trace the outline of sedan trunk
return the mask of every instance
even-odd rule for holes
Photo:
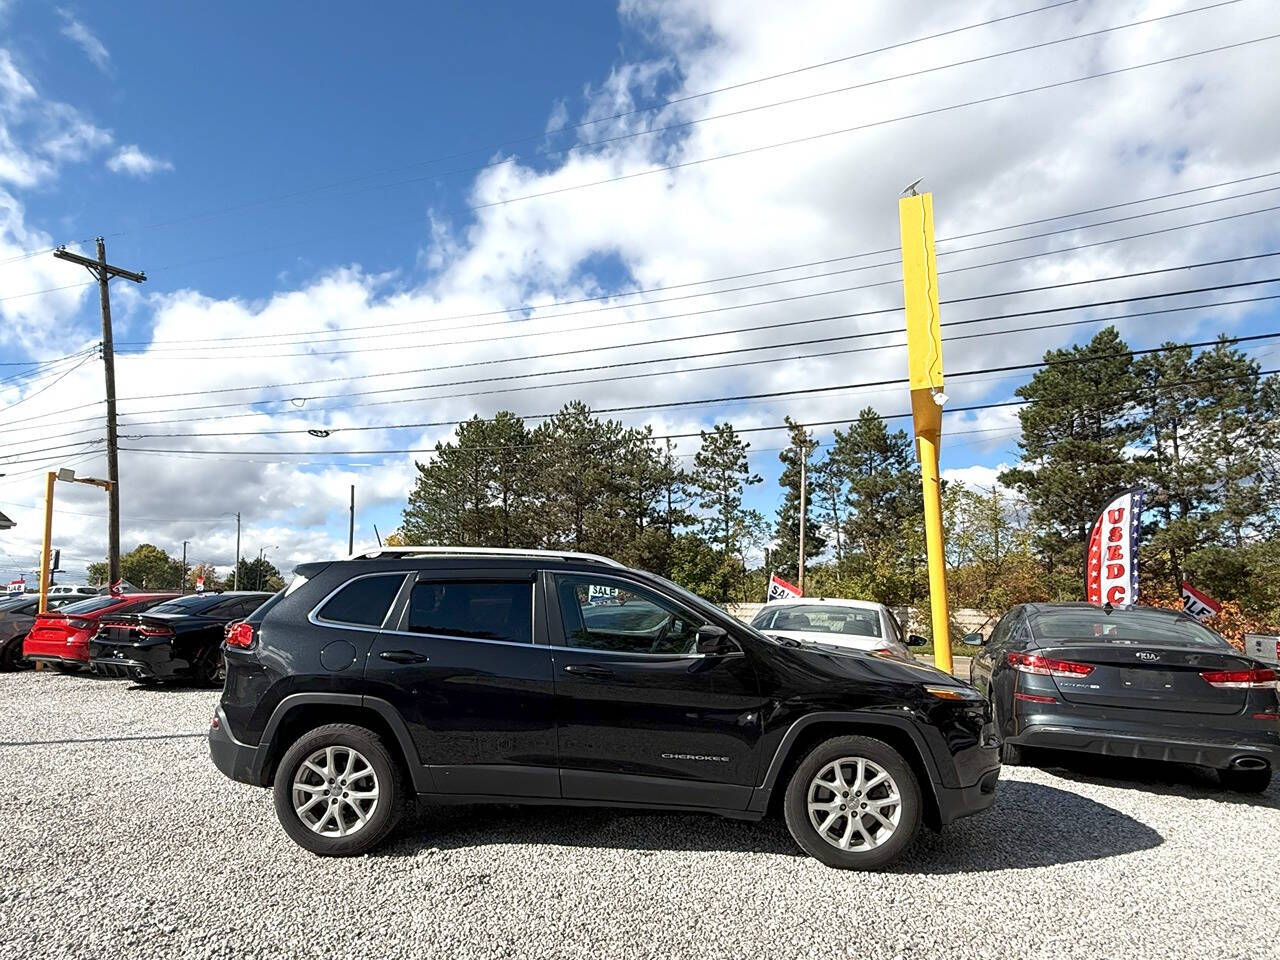
[[[1079,670],[1052,670],[1052,677],[1065,701],[1090,706],[1226,715],[1239,713],[1246,705],[1248,690],[1211,684],[1203,674],[1227,671],[1247,671],[1254,664],[1246,658],[1228,651],[1191,650],[1184,645],[1165,645],[1146,643],[1109,643],[1069,642],[1058,646],[1047,646],[1033,651],[1037,656],[1092,667],[1087,673]]]

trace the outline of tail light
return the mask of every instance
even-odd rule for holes
[[[67,618],[67,623],[73,630],[82,630],[90,628],[94,625],[94,621],[88,619],[74,618]]]
[[[1049,658],[1017,652],[1011,652],[1007,655],[1008,663],[1020,672],[1045,676],[1066,676],[1081,677],[1090,675],[1094,669],[1093,665]]]
[[[253,624],[246,622],[240,622],[230,627],[225,634],[225,642],[227,646],[245,649],[250,648],[256,640],[256,632]]]
[[[1038,695],[1019,692],[1015,692],[1013,696],[1015,700],[1023,701],[1033,703],[1045,704],[1058,702],[1055,697]]]
[[[1230,671],[1210,671],[1201,673],[1202,678],[1210,685],[1216,688],[1229,689],[1258,689],[1276,686],[1276,675],[1275,670],[1260,668],[1246,670]]]
[[[171,637],[175,635],[174,630],[166,626],[142,625],[139,629],[140,635],[146,637]]]

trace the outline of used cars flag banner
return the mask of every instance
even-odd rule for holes
[[[1181,593],[1185,612],[1203,622],[1218,614],[1221,610],[1221,604],[1213,598],[1195,588],[1188,581],[1183,581],[1181,585]]]
[[[1143,490],[1135,489],[1119,495],[1102,512],[1092,530],[1089,542],[1086,566],[1086,593],[1088,602],[1099,605],[1108,603],[1117,606],[1136,603],[1138,599],[1138,558],[1139,522],[1142,509]]]
[[[771,574],[767,595],[767,602],[783,601],[802,597],[800,589],[776,574]]]

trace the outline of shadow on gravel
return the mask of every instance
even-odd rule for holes
[[[119,743],[145,741],[160,741],[205,738],[207,734],[203,732],[186,733],[131,735],[109,737],[56,739],[16,741],[0,741],[0,748],[11,747],[25,747],[51,745],[65,745]]]
[[[1069,781],[1139,790],[1154,794],[1199,799],[1211,799],[1222,803],[1280,809],[1280,784],[1274,782],[1268,790],[1260,794],[1241,793],[1223,789],[1215,771],[1191,765],[1168,762],[1104,756],[1064,751],[1041,751],[1027,757],[1030,764]]]
[[[641,856],[660,851],[732,852],[803,856],[780,818],[772,817],[758,823],[727,820],[713,815],[652,813],[583,808],[473,806],[428,808],[403,826],[395,840],[372,856],[408,857],[429,849],[451,849],[498,844],[538,844],[638,851]],[[1164,841],[1157,831],[1107,806],[1065,790],[1039,784],[1011,781],[1000,784],[995,807],[983,814],[951,824],[940,835],[923,828],[916,842],[892,868],[895,872],[945,874],[1047,866],[1116,856],[1156,847]]]

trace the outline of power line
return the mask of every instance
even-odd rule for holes
[[[535,318],[520,317],[425,330],[415,329],[398,332],[372,333],[368,331],[408,327],[419,328],[422,324],[452,319],[471,319],[492,314],[434,318],[423,321],[402,321],[319,332],[348,334],[323,338],[308,336],[302,340],[274,339],[263,347],[306,345],[436,334],[446,332],[554,319],[621,310],[627,310],[696,298],[719,296],[726,294],[848,274],[899,264],[900,260],[884,262],[709,291],[692,293],[635,304],[614,304],[539,316]],[[1280,185],[1231,196],[1216,198],[1094,223],[1083,224],[1024,237],[1016,237],[944,252],[938,256],[946,256],[1037,239],[1234,200],[1280,190]],[[150,356],[184,354],[192,348],[189,343],[182,347],[153,349],[158,342],[179,343],[183,341],[152,341],[144,354]],[[240,343],[201,345],[201,356],[211,351],[230,351],[244,348]],[[593,329],[649,322],[668,317],[652,317],[596,325]],[[856,287],[798,295],[794,299],[823,296],[860,288]],[[404,349],[408,344],[347,351],[345,352],[372,352]],[[257,340],[290,336],[286,334],[269,334],[226,339]],[[330,355],[336,352],[307,351],[305,355]],[[286,356],[303,354],[273,354],[267,356]],[[756,303],[730,307],[736,309]],[[510,309],[492,313],[511,313]],[[522,336],[537,336],[542,334],[530,333]],[[766,304],[782,301],[762,301]]]
[[[383,175],[459,158],[477,153],[486,153],[516,144],[540,140],[547,137],[670,107],[679,104],[855,60],[877,54],[1044,12],[1074,3],[1079,0],[1058,0],[1053,3],[955,28],[791,69],[778,73],[737,82],[702,92],[665,99],[658,103],[556,127],[543,129],[535,133],[494,143],[372,173],[342,179],[304,189],[160,222],[146,225],[140,229],[151,229],[213,218],[227,213],[308,195]],[[127,235],[125,231],[113,236]]]
[[[24,395],[12,403],[0,409],[0,414],[4,414],[25,402],[49,389],[93,359],[93,356],[86,356],[77,363],[67,369],[48,383],[38,389]]]
[[[1260,254],[1254,254],[1126,273],[1075,281],[1070,281],[942,301],[943,304],[964,303],[1015,295],[1076,287],[1096,283],[1135,278],[1209,266],[1216,266],[1268,258],[1280,255],[1280,251],[1271,251]],[[427,367],[338,377],[316,378],[294,381],[218,388],[196,391],[183,391],[175,393],[142,395],[122,399],[126,402],[142,400],[207,395],[281,388],[326,383],[348,383],[360,380],[434,372],[442,367]],[[673,339],[687,339],[744,332],[825,320],[848,319],[895,312],[901,307],[888,307],[860,312],[826,316],[807,321],[798,321],[781,324],[770,324],[754,328],[746,328],[643,342],[638,345],[669,342]],[[522,361],[598,350],[626,348],[638,344],[623,344],[534,356],[474,362],[468,365],[475,365]],[[20,423],[29,423],[98,405],[103,401],[91,402],[41,414],[22,420],[10,422],[10,426]],[[956,272],[1010,262],[1006,260],[974,265],[950,272]],[[288,397],[259,401],[245,401],[243,405],[254,403],[283,402]],[[899,281],[893,280],[867,286],[881,286]],[[138,411],[144,413],[164,412],[163,410]],[[1087,244],[1079,246],[1092,246],[1096,244]],[[1156,233],[1167,231],[1152,231]],[[1074,247],[1066,250],[1078,249]]]
[[[593,413],[601,414],[668,409],[689,406],[775,398],[841,391],[856,387],[876,387],[899,386],[907,383],[909,378],[889,378],[870,382],[799,388],[788,390],[620,406],[594,409]],[[307,428],[134,435],[133,439],[187,438],[297,435],[310,433]],[[989,373],[1029,370],[1094,361],[1091,357],[1070,358],[985,368],[948,374],[949,380]],[[436,421],[390,424],[376,424],[327,428],[326,434],[401,429],[421,429],[443,426],[455,426],[469,421],[463,420]],[[1261,341],[1280,338],[1280,331],[1173,345],[1182,348],[1190,348]],[[1118,352],[1108,355],[1109,358],[1124,356],[1133,357],[1167,351],[1171,346]],[[553,418],[556,412],[515,416],[522,420],[543,420]],[[488,423],[493,418],[480,418]]]
[[[1013,55],[1107,34],[1235,4],[1241,0],[1221,0],[1215,3],[1152,17],[938,65],[766,103],[753,105],[722,113],[709,115],[574,144],[567,149],[539,148],[533,154],[563,154],[572,150],[587,149],[688,128],[699,124],[813,100],[905,79],[910,79],[958,67],[967,66]],[[370,185],[335,197],[340,198],[371,190],[378,190],[456,175],[473,173],[501,166],[522,159],[518,153],[499,159],[404,179]],[[306,191],[295,194],[294,198],[307,195]]]
[[[179,448],[128,448],[130,452],[168,456],[191,455],[214,456],[233,455],[225,459],[240,461],[246,456],[313,456],[309,451],[270,450],[266,451],[198,450]],[[1219,382],[1280,374],[1280,368],[1260,369],[1254,374],[1224,378],[1207,378],[1177,381],[1145,387],[1140,391],[1131,390],[1097,394],[1101,396],[1123,396],[1207,382]],[[747,434],[791,429],[794,425],[805,429],[845,425],[857,418],[844,417],[839,419],[738,428],[734,428],[737,434]],[[1027,405],[1030,401],[1019,399],[983,403],[951,408],[944,411],[944,415],[977,412]],[[374,455],[435,453],[435,446],[429,447],[336,451],[327,451],[327,455]],[[708,431],[700,430],[692,432],[652,435],[651,440],[673,440],[698,438]],[[909,412],[876,416],[883,420],[907,419],[914,416]],[[487,449],[496,450],[518,449],[525,445],[506,445]],[[288,459],[258,462],[289,463]],[[591,410],[592,414],[608,412],[603,410]],[[1110,357],[1121,356],[1125,354],[1114,354]]]

